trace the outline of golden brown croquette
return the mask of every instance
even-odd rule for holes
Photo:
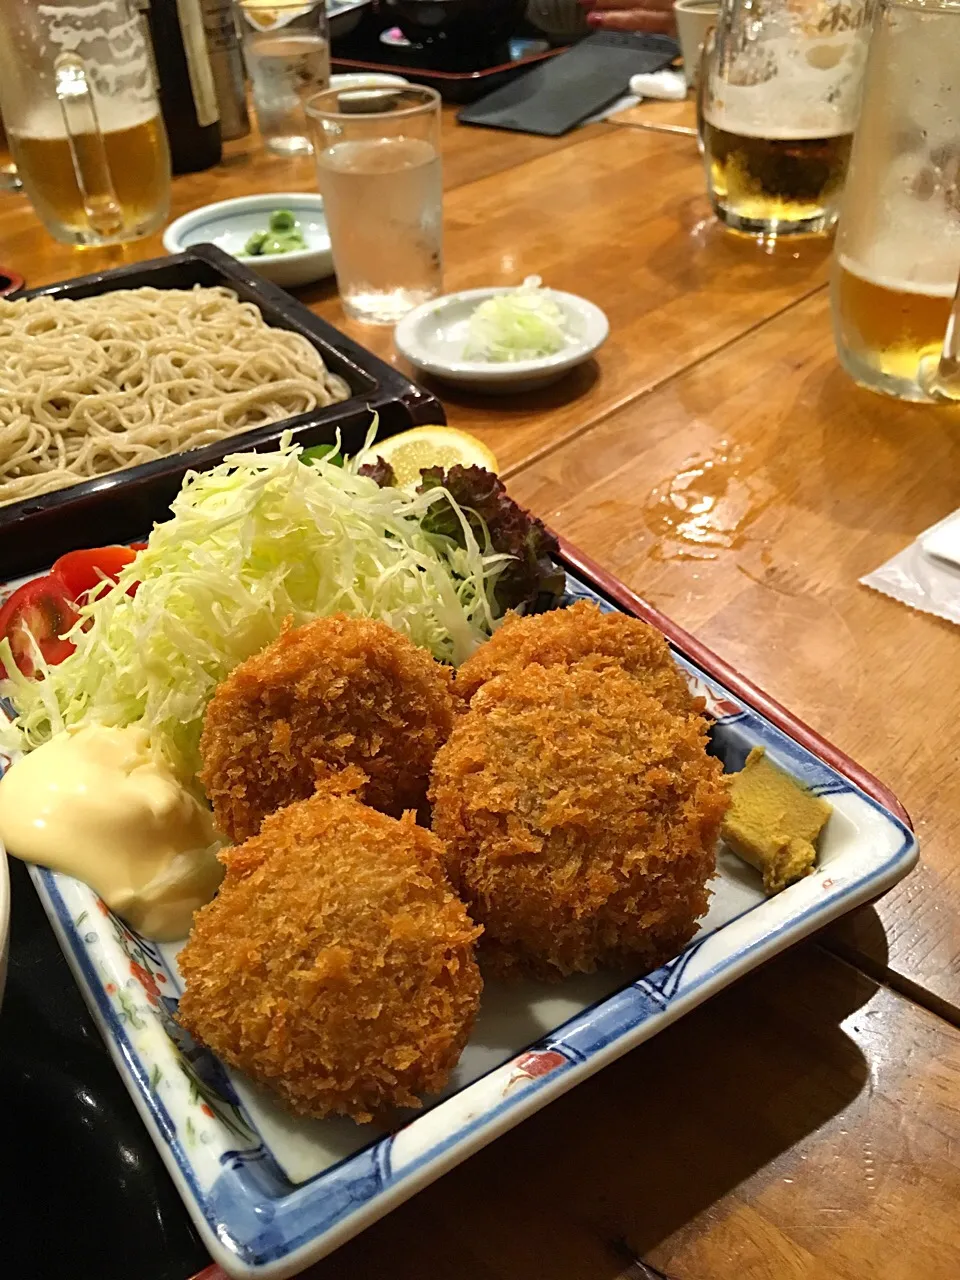
[[[644,691],[642,683],[615,664],[601,668],[533,665],[512,666],[482,685],[436,758],[431,787],[434,830],[447,845],[452,877],[474,919],[485,927],[482,949],[498,972],[520,971],[551,978],[629,961],[647,969],[674,955],[692,935],[708,901],[706,885],[714,869],[717,832],[729,799],[720,763],[706,753],[706,723],[698,714],[674,714]]]
[[[434,755],[449,733],[454,716],[450,671],[400,633],[380,621],[336,615],[284,631],[271,645],[236,668],[219,686],[207,710],[201,742],[203,766],[200,776],[212,805],[217,826],[235,844],[257,833],[264,816],[313,793],[318,780],[354,764],[368,776],[361,798],[375,808],[394,815],[422,806]]]
[[[478,932],[449,883],[438,838],[415,824],[412,813],[397,821],[363,805],[353,798],[320,793],[266,818],[259,835],[222,855],[227,874],[217,898],[197,914],[192,933],[178,960],[186,986],[178,1008],[180,1024],[224,1060],[275,1091],[292,1111],[316,1117],[339,1113],[364,1122],[388,1107],[419,1105],[418,1094],[440,1090],[462,1053],[477,1011],[482,984],[473,953]]]
[[[700,710],[702,705],[693,698],[662,634],[641,620],[617,612],[605,613],[592,603],[581,601],[569,607],[527,617],[510,613],[491,639],[462,664],[456,675],[455,692],[468,704],[483,683],[508,671],[516,671],[534,662],[544,668],[577,666],[597,671],[620,667],[640,682],[644,690],[670,710],[682,713]]]

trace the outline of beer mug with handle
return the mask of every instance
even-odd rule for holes
[[[865,77],[863,103],[839,225],[832,278],[832,309],[837,349],[843,366],[862,385],[908,400],[960,399],[960,330],[952,319],[960,269],[960,3],[943,0],[883,0],[877,19]]]
[[[49,232],[62,242],[83,245],[116,243],[157,230],[168,214],[170,189],[170,167],[167,141],[156,94],[152,60],[143,19],[136,0],[46,0],[42,3],[0,0],[0,105],[18,175],[36,211]]]
[[[757,236],[828,232],[835,223],[857,117],[862,76],[875,0],[722,0],[715,33],[704,50],[699,107],[699,126],[710,198],[718,218],[733,230]]]

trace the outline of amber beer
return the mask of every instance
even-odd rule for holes
[[[703,128],[703,142],[710,175],[711,192],[717,212],[730,226],[753,233],[772,232],[784,227],[818,231],[831,223],[845,179],[852,143],[852,132],[826,137],[781,137],[772,128],[761,137],[718,127],[706,119]]]
[[[164,222],[169,206],[169,151],[162,119],[144,13],[151,6],[132,0],[51,0],[27,5],[21,0],[0,0],[0,106],[12,155],[23,187],[49,234],[71,245],[111,245],[155,230]]]
[[[923,285],[907,280],[872,280],[843,256],[836,263],[833,286],[838,336],[843,343],[846,361],[855,368],[860,380],[872,383],[889,379],[899,384],[915,381],[919,370],[929,368],[932,373],[939,361],[949,320],[955,289],[954,284]]]
[[[756,236],[823,234],[833,229],[851,152],[873,0],[828,0],[815,7],[792,0],[764,0],[763,4],[721,4],[714,36],[706,47],[698,119],[711,202],[718,219],[733,230]]]
[[[11,154],[2,119],[0,119],[0,189],[16,185],[17,168]]]
[[[11,130],[11,141],[19,173],[40,218],[50,227],[59,227],[63,239],[78,244],[100,244],[146,234],[158,228],[167,216],[169,201],[169,164],[165,131],[159,114],[113,129],[107,112],[101,123],[103,153],[96,134],[80,135],[74,139],[79,170],[87,175],[86,199],[80,188],[69,141],[62,123],[47,113],[40,120],[29,120],[23,129]],[[104,175],[101,188],[90,190],[90,176]]]

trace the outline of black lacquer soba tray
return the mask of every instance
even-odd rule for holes
[[[117,290],[147,286],[162,289],[226,286],[243,301],[255,303],[270,326],[298,332],[316,347],[329,370],[346,380],[352,392],[350,399],[269,425],[237,433],[213,444],[88,480],[71,487],[0,507],[0,579],[11,579],[48,565],[68,548],[134,539],[165,514],[187,471],[208,469],[231,452],[275,449],[284,430],[291,430],[296,441],[308,446],[332,442],[338,429],[349,453],[360,448],[374,410],[379,416],[381,437],[421,424],[446,422],[440,401],[304,307],[298,301],[213,245],[195,245],[181,255],[148,261],[33,289],[20,296],[81,299]]]

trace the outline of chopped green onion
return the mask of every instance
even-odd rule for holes
[[[477,307],[470,319],[464,359],[493,362],[514,362],[531,360],[555,354],[567,344],[564,312],[548,291],[542,289],[540,277],[531,276],[517,289],[489,298]]]

